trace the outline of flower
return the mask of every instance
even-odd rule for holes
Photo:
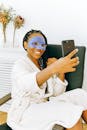
[[[13,13],[12,15],[13,9],[11,7],[8,9],[7,10],[4,6],[0,6],[0,22],[2,25],[3,29],[4,41],[5,44],[6,40],[6,28],[9,22],[13,20]]]
[[[24,23],[24,18],[23,18],[19,15],[15,17],[13,21],[14,27],[13,42],[13,48],[14,46],[15,33],[16,29],[20,29],[23,25]]]
[[[23,26],[24,22],[24,18],[23,18],[20,16],[16,16],[14,19],[14,26],[17,30],[18,29]]]
[[[5,25],[6,24],[8,24],[10,22],[11,18],[9,14],[9,12],[4,10],[3,12],[0,12],[0,22]]]

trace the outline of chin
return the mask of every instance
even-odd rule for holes
[[[35,59],[39,59],[41,56],[42,55],[38,56],[35,55],[34,57]]]

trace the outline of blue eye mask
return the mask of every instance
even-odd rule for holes
[[[42,50],[46,50],[46,46],[47,46],[43,37],[39,36],[36,36],[32,38],[28,43],[28,47],[30,48],[34,48]]]

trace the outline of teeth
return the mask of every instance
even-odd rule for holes
[[[36,54],[40,54],[40,52],[35,52]]]

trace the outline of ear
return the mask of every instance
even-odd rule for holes
[[[24,41],[24,42],[24,47],[27,51],[28,45],[26,41]]]

